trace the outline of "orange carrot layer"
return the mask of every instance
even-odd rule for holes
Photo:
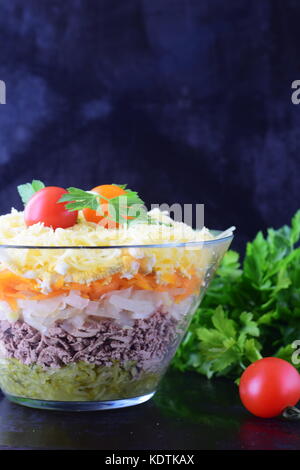
[[[24,278],[6,270],[0,272],[0,300],[6,300],[13,310],[17,310],[17,299],[43,300],[63,294],[67,294],[72,290],[77,290],[81,296],[93,300],[98,300],[100,296],[110,291],[115,290],[126,289],[130,287],[159,292],[167,292],[171,289],[182,289],[183,292],[174,296],[176,302],[179,302],[188,296],[200,289],[200,279],[194,274],[189,278],[184,277],[177,273],[165,275],[164,278],[165,284],[158,284],[154,274],[149,274],[145,275],[138,273],[131,279],[121,278],[118,273],[107,278],[94,281],[88,284],[84,284],[73,282],[65,282],[62,275],[52,286],[52,291],[47,294],[41,293],[40,286],[36,280]]]

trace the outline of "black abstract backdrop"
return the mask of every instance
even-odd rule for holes
[[[300,108],[291,103],[291,82],[300,78],[299,44],[300,40],[300,2],[296,0],[64,0],[0,0],[0,79],[7,83],[7,105],[0,105],[0,213],[8,212],[11,206],[22,208],[16,192],[16,185],[38,177],[50,185],[77,186],[87,189],[102,183],[126,183],[141,193],[147,203],[158,202],[205,203],[205,225],[215,228],[225,228],[233,223],[238,227],[236,247],[241,248],[260,229],[285,224],[300,206],[299,194],[300,146]]]

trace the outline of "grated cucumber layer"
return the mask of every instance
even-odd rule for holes
[[[35,364],[27,365],[14,358],[0,358],[0,385],[4,393],[16,396],[42,400],[73,401],[97,401],[130,398],[146,394],[154,391],[161,377],[161,373],[138,371],[134,363],[129,361],[125,364],[120,365],[117,361],[111,366],[101,366],[81,361],[61,367],[43,367]]]

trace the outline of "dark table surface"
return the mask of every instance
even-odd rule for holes
[[[224,449],[300,449],[300,421],[292,422],[281,419],[261,419],[251,416],[240,404],[237,387],[230,381],[220,379],[209,381],[195,374],[185,374],[169,371],[154,398],[145,404],[123,409],[107,411],[73,413],[30,409],[10,402],[2,396],[0,403],[0,449],[80,449],[135,450],[143,449],[158,450]]]

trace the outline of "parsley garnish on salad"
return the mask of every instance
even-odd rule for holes
[[[127,185],[120,185],[112,184],[110,185],[102,185],[97,187],[90,191],[86,191],[73,187],[67,188],[67,193],[62,196],[58,202],[67,202],[66,207],[69,211],[75,211],[82,210],[86,220],[97,223],[102,223],[109,228],[114,228],[120,225],[130,225],[134,223],[143,223],[164,225],[171,226],[152,218],[148,215],[146,206],[136,191],[133,191],[127,188]]]
[[[42,181],[34,180],[30,183],[22,184],[17,187],[20,196],[25,207],[24,214],[24,219],[27,226],[33,225],[37,223],[41,223],[54,229],[59,228],[69,228],[76,224],[79,210],[82,210],[84,217],[87,222],[93,222],[101,225],[106,228],[113,229],[122,226],[128,226],[134,223],[142,223],[146,224],[171,226],[173,225],[156,220],[148,215],[147,209],[143,201],[136,191],[129,190],[126,184],[119,185],[115,184],[107,184],[98,186],[89,191],[85,191],[81,189],[73,187],[66,189],[54,186],[46,187]]]
[[[216,376],[238,377],[249,364],[262,357],[277,356],[290,362],[295,349],[292,345],[293,341],[300,339],[300,209],[292,219],[291,226],[284,226],[277,230],[270,228],[265,237],[260,231],[252,242],[247,244],[246,253],[243,262],[236,251],[227,252],[220,267],[191,323],[188,333],[178,350],[173,361],[173,366],[181,371],[193,370],[209,377]],[[300,364],[294,364],[300,371]]]
[[[17,189],[24,205],[26,205],[30,199],[36,192],[45,187],[44,183],[39,180],[34,180],[30,183],[23,184],[18,186]]]
[[[67,193],[60,198],[59,202],[67,202],[66,207],[69,211],[82,210],[88,208],[97,212],[108,220],[119,223],[131,223],[137,218],[128,216],[131,210],[134,206],[136,216],[139,216],[146,212],[143,207],[144,203],[137,192],[127,189],[125,185],[109,185],[113,187],[120,188],[122,192],[112,197],[106,197],[104,192],[85,191],[74,187],[67,188]]]

